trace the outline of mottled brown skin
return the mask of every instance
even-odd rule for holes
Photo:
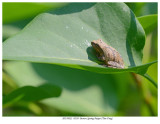
[[[96,50],[98,59],[102,61],[104,61],[104,62],[107,67],[116,68],[124,68],[124,63],[122,58],[118,51],[113,48],[112,47],[108,45],[100,39],[96,40],[95,40],[91,42],[92,47]]]

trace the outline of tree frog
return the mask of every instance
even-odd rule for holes
[[[96,40],[93,40],[91,43],[92,47],[96,50],[98,59],[102,61],[104,61],[105,65],[106,66],[112,68],[118,68],[123,69],[124,67],[124,63],[122,58],[119,52],[115,49],[108,45],[100,39]]]

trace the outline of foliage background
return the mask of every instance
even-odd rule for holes
[[[96,111],[96,110],[96,106],[92,107],[87,102],[82,99],[73,96],[68,103],[69,104],[76,101],[82,104],[71,104],[72,110],[68,111],[65,107],[67,102],[61,105],[61,107],[55,105],[51,102],[46,100],[40,100],[42,99],[54,97],[60,97],[61,92],[63,93],[59,87],[55,86],[51,87],[47,85],[39,86],[38,89],[35,83],[35,86],[29,87],[21,89],[15,93],[27,90],[26,92],[26,98],[20,100],[13,100],[14,95],[9,96],[7,100],[3,99],[4,104],[8,99],[9,102],[3,106],[3,115],[6,116],[43,116],[56,116],[69,115],[73,116],[80,115],[84,116],[89,115],[91,111]],[[121,116],[157,116],[157,89],[148,81],[142,77],[135,74],[127,73],[121,74],[106,74],[105,77],[112,77],[110,82],[114,82],[117,86],[115,91],[110,91],[109,96],[114,98],[115,96],[114,92],[118,92],[118,100],[118,104],[116,100],[110,101],[116,106],[116,111],[114,114],[112,110],[109,111],[113,114],[110,115]],[[13,36],[20,31],[37,15],[43,12],[53,11],[57,9],[70,4],[71,3],[3,3],[3,41]],[[38,82],[38,80],[28,80],[28,77],[37,76],[33,73],[30,74],[31,67],[30,64],[12,61],[3,61],[3,97],[7,96],[11,92],[21,87],[18,82],[22,81],[26,82],[30,81],[30,83],[34,82]],[[143,52],[143,63],[147,63],[157,59],[157,26],[153,26],[146,33],[146,41],[145,46]],[[141,17],[147,15],[153,14],[157,14],[157,3],[126,3],[132,10],[137,17]],[[157,64],[153,64],[148,70],[148,74],[157,82]],[[94,98],[94,93],[97,95],[97,89],[93,87],[89,90],[93,95],[89,96],[85,96],[86,94],[79,93],[81,98],[86,97],[86,99],[91,98],[90,101],[95,101],[96,97],[100,97],[102,96],[98,93],[100,96],[95,96]],[[45,65],[44,68],[49,68],[65,71],[65,69],[60,66],[56,65],[52,68],[50,65]],[[81,72],[77,70],[67,68],[68,71],[66,73],[72,72],[81,75],[86,72]],[[32,66],[37,69],[42,65],[40,63],[38,66],[33,63],[32,62]],[[77,107],[79,107],[79,111],[87,109],[85,112],[76,113]],[[16,67],[23,67],[25,66],[24,70],[19,71]],[[50,91],[54,91],[57,91],[54,96]],[[34,96],[33,94],[36,94],[36,91],[42,93]],[[69,94],[69,92],[65,98],[73,95]],[[49,89],[48,91],[44,91],[45,87]],[[36,98],[38,96],[44,96],[41,98]],[[104,83],[99,86],[103,87]],[[25,8],[30,8],[29,11]],[[93,72],[93,77],[96,76]],[[87,87],[92,84],[87,84]],[[104,89],[104,91],[110,89]],[[32,94],[29,94],[31,90]],[[29,97],[33,95],[33,98]],[[90,110],[94,108],[95,110]],[[26,76],[24,76],[26,72]],[[43,72],[43,70],[40,71]]]

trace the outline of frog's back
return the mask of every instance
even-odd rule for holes
[[[105,47],[105,51],[103,51],[107,53],[105,53],[107,60],[108,61],[114,61],[122,65],[124,64],[123,60],[120,54],[117,50],[112,47],[108,45],[106,46]]]

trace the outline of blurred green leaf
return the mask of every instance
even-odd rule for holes
[[[125,4],[127,4],[137,17],[141,16],[154,14],[158,14],[158,2],[128,2]]]
[[[15,36],[7,40],[3,44],[3,60],[18,60],[34,62],[47,63],[52,63],[66,66],[76,68],[104,73],[134,72],[137,73],[144,74],[149,66],[155,62],[144,65],[143,66],[141,62],[142,58],[142,51],[144,46],[145,40],[145,35],[143,30],[141,26],[129,8],[125,4],[121,3],[99,3],[92,6],[88,4],[88,9],[78,12],[74,13],[69,10],[75,5],[61,9],[67,11],[65,13],[71,12],[70,14],[64,14],[63,10],[62,15],[44,14],[39,15],[18,34]],[[91,41],[99,38],[103,39],[107,43],[118,50],[122,56],[126,67],[129,69],[119,69],[107,68],[98,64],[100,63],[95,55],[95,51],[89,46]],[[87,6],[86,2],[85,7]]]
[[[65,3],[35,3],[31,2],[33,3],[20,2],[22,3],[18,2],[3,2],[2,6],[3,10],[2,13],[3,11],[3,24],[12,22],[20,20],[24,19],[23,20],[34,16],[40,13],[50,9],[55,9],[63,6],[67,4]]]
[[[146,34],[148,34],[152,32],[153,32],[153,30],[157,28],[158,19],[158,15],[146,15],[148,16],[144,16],[138,17],[138,19],[144,29]]]
[[[126,3],[129,7],[134,13],[137,17],[140,16],[143,8],[146,4],[146,2],[126,2]]]
[[[4,98],[3,101],[4,106],[5,106],[12,103],[16,102],[20,100],[25,101],[36,101],[41,100],[47,98],[56,97],[60,96],[61,92],[61,89],[59,87],[49,84],[45,84],[37,87],[29,86],[25,86],[17,89],[7,95],[2,98]]]
[[[22,87],[27,86],[32,86],[36,87],[40,85],[47,84],[55,85],[62,88],[62,92],[60,96],[56,98],[52,98],[43,100],[42,102],[47,105],[51,106],[60,110],[83,115],[114,115],[118,110],[118,108],[122,100],[124,99],[128,89],[127,87],[131,80],[128,82],[131,76],[127,73],[123,74],[116,74],[112,75],[100,74],[72,68],[49,64],[28,63],[26,62],[15,62],[11,61],[6,63],[4,70],[16,81],[18,86]],[[48,90],[48,88],[45,89]]]
[[[3,35],[2,33],[3,37],[3,40],[5,40],[11,36],[12,36],[19,32],[21,29],[17,27],[10,25],[3,25]]]
[[[154,14],[158,14],[158,2],[145,2],[145,6],[142,8],[141,12],[141,16]]]

